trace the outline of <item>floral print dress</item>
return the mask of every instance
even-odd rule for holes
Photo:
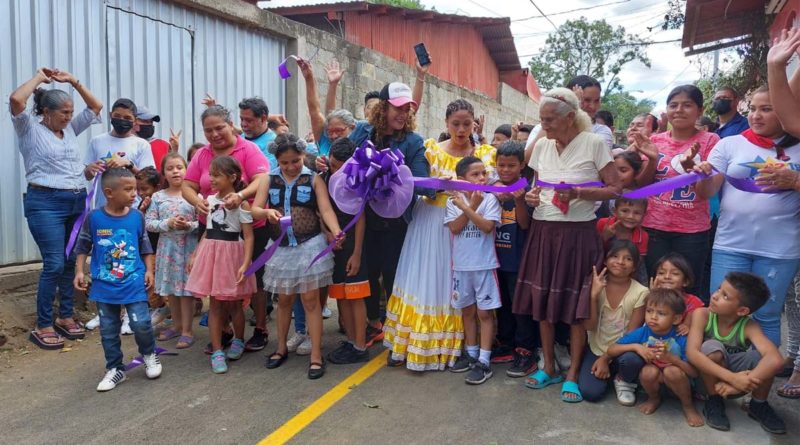
[[[164,296],[170,295],[192,297],[191,293],[184,290],[188,276],[186,266],[198,243],[198,225],[194,208],[179,195],[174,196],[167,194],[166,190],[156,192],[152,197],[150,205],[146,213],[146,229],[150,232],[160,233],[156,254],[155,285],[154,290],[156,294]],[[182,215],[187,221],[191,221],[189,230],[181,230],[171,229],[168,224],[169,218]]]

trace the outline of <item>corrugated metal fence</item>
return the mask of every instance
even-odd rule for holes
[[[272,112],[283,112],[285,105],[284,84],[275,76],[262,76],[262,68],[273,69],[284,57],[286,41],[162,0],[2,0],[0,4],[0,90],[4,102],[0,114],[0,140],[3,144],[0,166],[0,265],[31,261],[38,258],[38,249],[29,234],[23,212],[22,197],[26,183],[8,107],[8,96],[19,85],[28,80],[41,65],[71,71],[104,102],[104,114],[116,98],[128,97],[160,114],[163,120],[157,126],[157,136],[168,139],[170,129],[183,129],[182,148],[186,148],[194,141],[204,142],[198,116],[203,108],[200,101],[208,91],[221,103],[238,111],[236,105],[242,97],[257,95],[265,98]],[[107,130],[107,113],[103,125],[95,125],[80,137],[84,149],[90,138]],[[69,86],[58,85],[74,95],[76,111],[85,105]]]

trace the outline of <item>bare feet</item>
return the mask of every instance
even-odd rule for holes
[[[649,397],[647,401],[643,402],[639,407],[639,411],[644,414],[649,415],[655,412],[659,407],[662,401],[661,397]]]
[[[694,427],[704,426],[704,421],[703,417],[696,409],[692,403],[687,404],[689,405],[681,405],[686,419],[689,426]]]

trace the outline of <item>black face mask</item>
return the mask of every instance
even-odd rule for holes
[[[137,134],[140,138],[146,139],[150,139],[154,134],[155,129],[154,125],[139,125],[139,130]]]
[[[712,101],[712,107],[713,111],[719,115],[724,115],[731,111],[731,100],[727,99],[717,99]]]
[[[126,134],[133,128],[134,124],[133,122],[125,119],[111,118],[111,124],[114,130],[117,134],[122,135]]]

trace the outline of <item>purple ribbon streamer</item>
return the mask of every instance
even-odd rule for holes
[[[250,267],[245,271],[244,276],[246,277],[253,274],[267,262],[274,254],[287,233],[292,224],[291,216],[285,216],[280,218],[279,225],[281,232],[279,236],[256,260],[252,262]]]
[[[500,186],[496,185],[476,184],[458,180],[452,180],[436,178],[416,178],[415,176],[414,181],[417,186],[429,188],[436,190],[479,191],[497,193],[510,193],[526,187],[528,184],[527,179],[521,178],[512,185],[504,185]]]
[[[772,193],[778,193],[782,192],[781,190],[769,191],[764,190],[761,186],[757,185],[754,178],[736,178],[725,175],[726,179],[730,185],[737,189],[745,192],[756,193],[761,193],[765,194]]]
[[[143,356],[137,356],[129,363],[125,367],[125,371],[129,371],[143,364]],[[156,347],[154,351],[156,355],[171,355],[176,356],[179,354],[176,352],[171,352],[165,349],[158,347]]]
[[[535,185],[539,187],[552,188],[556,190],[560,190],[569,189],[577,187],[602,187],[605,185],[601,182],[595,181],[591,182],[587,182],[574,184],[566,183],[551,183],[543,181],[536,179]]]
[[[278,69],[281,79],[285,80],[291,77],[291,74],[288,69],[286,65],[290,58],[296,61],[302,60],[304,59],[300,57],[295,55],[291,55],[287,57],[279,64]],[[311,57],[306,60],[310,62],[315,58],[319,51],[319,47],[317,47],[316,51]]]
[[[87,194],[84,210],[75,222],[72,228],[68,242],[65,251],[65,256],[69,257],[75,245],[78,235],[85,220],[90,210],[92,200],[94,196],[97,185],[103,173],[98,173],[93,180],[90,189]]]
[[[308,271],[315,263],[326,255],[333,251],[339,239],[334,239],[331,243],[314,258],[305,271]],[[367,201],[364,201],[359,211],[347,225],[342,229],[341,233],[344,234],[348,231],[357,223],[364,211],[366,207]]]
[[[632,199],[641,199],[659,195],[666,192],[692,184],[700,180],[711,177],[707,175],[698,173],[688,173],[654,183],[626,193],[621,197]],[[714,172],[711,176],[716,175]]]

